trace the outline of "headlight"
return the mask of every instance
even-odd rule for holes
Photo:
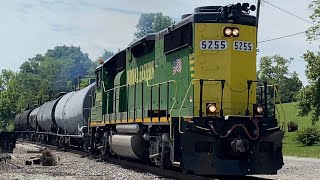
[[[208,115],[209,114],[214,114],[217,110],[216,104],[214,103],[207,103],[206,110]]]
[[[214,105],[210,105],[208,109],[209,111],[213,113],[216,112],[217,109],[216,108]]]
[[[239,28],[235,27],[224,27],[223,29],[223,33],[225,37],[238,37],[239,35]]]
[[[259,106],[258,106],[256,110],[257,112],[261,114],[263,111],[263,107]]]
[[[253,104],[253,117],[259,118],[263,118],[264,117],[264,113],[265,109],[264,111],[264,106],[260,104]]]
[[[232,33],[234,37],[235,36],[239,36],[239,29],[233,29]]]
[[[230,36],[232,34],[232,30],[230,28],[226,28],[225,30],[225,34],[228,36]]]

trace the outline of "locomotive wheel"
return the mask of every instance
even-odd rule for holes
[[[103,159],[106,160],[110,157],[110,153],[109,149],[108,142],[109,133],[107,132],[105,132],[102,138],[102,144],[103,146],[100,150],[101,154]]]
[[[183,167],[180,167],[180,168],[182,172],[182,173],[187,174],[193,174],[190,172],[192,171]]]
[[[63,147],[66,152],[69,148],[70,139],[67,137],[62,140],[64,140],[63,143]]]
[[[63,148],[64,144],[64,142],[63,137],[60,137],[58,141],[58,148],[61,149]]]
[[[104,160],[108,160],[110,156],[110,152],[108,151],[103,154],[102,155],[102,159]]]
[[[166,148],[165,147],[162,151],[161,155],[160,166],[158,166],[162,169],[165,169],[169,167],[170,165],[171,160],[170,159],[170,149]]]
[[[187,174],[193,174],[193,172],[189,169],[185,168],[183,164],[181,164],[180,167],[182,173]]]

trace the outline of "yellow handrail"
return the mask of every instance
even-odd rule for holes
[[[278,115],[280,121],[281,117],[281,116],[277,107],[276,106],[276,98],[274,98],[274,102],[273,102]],[[274,95],[276,95],[276,88],[274,88],[273,87]],[[275,87],[275,85],[273,86]]]
[[[285,130],[285,125],[286,119],[284,109],[283,109],[279,93],[276,87],[276,84],[271,84],[266,86],[271,87],[275,88],[274,89],[274,92],[275,96],[277,96],[280,106],[281,109],[283,114],[283,120],[284,128]],[[277,108],[275,108],[279,116],[279,120],[279,122],[281,118],[280,117],[281,117],[278,109],[276,105],[276,97],[274,99],[274,106]],[[260,87],[265,87],[263,86],[257,86]]]
[[[283,109],[281,101],[280,96],[277,90],[276,86],[274,86],[276,94],[279,96],[277,96],[279,101],[279,102],[281,110],[282,110],[283,116],[284,129],[284,131],[286,126],[285,125],[286,119],[284,109]]]
[[[192,84],[193,84],[194,81],[201,81],[199,80],[208,81],[217,81],[214,79],[192,79],[189,85],[186,93],[182,102],[181,106],[179,110],[179,126],[178,130],[179,128],[179,133],[183,134],[184,133],[181,129],[181,112],[185,101],[190,89]]]

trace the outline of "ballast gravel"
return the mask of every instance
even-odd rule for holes
[[[13,154],[9,154],[11,157],[10,163],[0,163],[0,180],[57,180],[75,180],[81,179],[104,180],[147,180],[168,179],[155,175],[155,174],[127,169],[121,166],[103,162],[99,162],[87,158],[83,158],[79,155],[66,152],[62,152],[51,150],[57,161],[57,166],[26,165],[24,161],[30,158],[38,156],[41,154],[35,152],[44,147],[26,143],[18,143]],[[277,175],[265,175],[253,176],[264,179],[298,180],[302,179],[311,180],[320,180],[320,159],[289,157],[284,157],[285,164],[281,170],[279,170]],[[32,152],[34,153],[27,153],[27,151]]]
[[[0,179],[7,180],[77,180],[81,179],[85,180],[89,179],[96,180],[120,180],[124,179],[133,180],[151,180],[166,179],[150,173],[143,172],[139,172],[131,169],[127,169],[118,165],[102,162],[98,162],[95,160],[91,160],[87,158],[83,158],[79,155],[66,152],[62,152],[51,150],[57,161],[57,165],[55,166],[29,165],[25,165],[25,161],[29,158],[41,155],[40,153],[27,153],[27,151],[37,151],[43,147],[32,144],[24,143],[17,144],[13,154],[8,154],[12,156],[11,157],[10,164],[7,163],[6,165],[2,164],[0,168]]]
[[[285,165],[283,166],[281,170],[279,170],[277,175],[273,175],[271,176],[267,175],[261,176],[256,176],[259,177],[269,179],[291,180],[320,180],[320,159],[309,158],[305,158],[293,157],[286,156],[285,158],[284,156],[284,161]]]

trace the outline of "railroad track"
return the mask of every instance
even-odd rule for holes
[[[230,179],[231,176],[222,177],[224,176],[214,177],[207,177],[189,174],[187,174],[180,172],[172,170],[162,169],[156,166],[148,165],[123,159],[111,157],[106,160],[105,160],[99,156],[89,155],[90,154],[76,149],[71,149],[65,150],[59,149],[55,146],[52,145],[42,144],[25,140],[20,139],[16,141],[18,142],[16,143],[27,143],[42,146],[44,147],[43,150],[45,149],[54,150],[62,152],[68,152],[80,155],[83,157],[88,157],[89,159],[101,162],[110,163],[139,172],[147,172],[166,178],[181,180],[215,180]],[[241,177],[239,176],[233,176],[231,179],[243,179],[243,178],[247,179],[252,180],[256,179],[263,180],[262,178],[258,178],[250,176]]]

